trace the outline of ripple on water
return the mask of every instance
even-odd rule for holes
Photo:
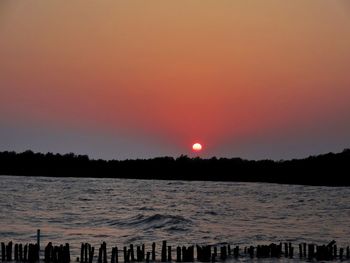
[[[87,241],[96,245],[102,241],[116,243],[122,245],[132,242],[149,242],[167,240],[173,244],[214,243],[228,242],[241,245],[249,245],[253,242],[269,242],[282,241],[326,243],[336,237],[339,245],[347,244],[350,233],[350,188],[343,187],[337,188],[250,183],[216,182],[149,181],[135,180],[81,178],[46,178],[1,176],[0,185],[0,238],[4,241],[11,240],[21,242],[30,242],[35,240],[36,229],[41,228],[44,243],[49,240],[58,243],[68,240],[72,245],[72,251],[78,253],[80,242]]]

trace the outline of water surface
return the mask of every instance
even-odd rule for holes
[[[102,241],[122,247],[121,245],[145,243],[149,246],[153,241],[160,242],[165,239],[173,246],[180,244],[218,244],[227,242],[232,244],[245,245],[290,241],[296,243],[302,242],[327,243],[334,238],[340,246],[349,245],[350,227],[350,187],[337,187],[339,188],[255,183],[217,182],[195,182],[113,179],[24,177],[14,176],[0,176],[0,241],[35,242],[36,229],[40,228],[42,233],[42,244],[51,241],[58,243],[70,242],[73,250],[77,254],[81,242],[90,242],[96,246]]]

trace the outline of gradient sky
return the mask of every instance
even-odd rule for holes
[[[68,152],[87,154],[95,158],[144,158],[169,155],[191,154],[191,144],[198,139],[204,146],[203,157],[220,156],[259,159],[264,158],[283,159],[339,150],[350,147],[350,2],[346,0],[295,0],[291,1],[269,0],[168,0],[93,1],[83,0],[68,1],[54,0],[0,0],[0,150]]]

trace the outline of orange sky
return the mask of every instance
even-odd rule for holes
[[[109,158],[148,157],[156,155],[188,154],[192,141],[199,140],[206,146],[204,155],[241,156],[249,158],[273,158],[305,155],[319,151],[338,150],[349,146],[350,118],[350,4],[345,0],[335,1],[315,0],[271,1],[194,0],[178,1],[151,0],[119,1],[86,1],[2,0],[0,7],[0,118],[4,131],[0,133],[0,150],[25,149],[29,147],[44,151],[74,151]],[[94,144],[100,147],[82,148],[81,145],[88,143],[77,136],[77,144],[75,148],[65,144],[62,136],[59,149],[50,132],[69,134],[94,134]],[[113,150],[103,147],[114,141],[123,142],[123,148]],[[46,130],[45,138],[40,142],[40,130]],[[38,129],[35,136],[28,131]]]

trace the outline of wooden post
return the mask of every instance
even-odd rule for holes
[[[89,246],[89,263],[92,263],[93,261],[94,253],[94,249],[95,251],[94,247]]]
[[[349,259],[350,257],[350,247],[348,246],[347,245],[346,252],[346,258]]]
[[[288,256],[288,244],[286,243],[284,243],[284,252],[286,259]]]
[[[166,251],[167,245],[166,243],[168,242],[164,241],[163,241],[162,245],[161,258],[161,262],[166,262]]]
[[[130,251],[131,261],[134,262],[135,260],[134,253],[133,244],[130,244]]]
[[[194,262],[194,246],[193,245],[189,247],[190,257],[190,262]]]
[[[13,244],[11,240],[8,244],[6,252],[7,260],[8,261],[12,261],[12,244]]]
[[[305,259],[306,257],[306,243],[303,243],[303,255]]]
[[[90,248],[90,244],[86,243],[85,242],[84,249],[84,258],[83,262],[86,263],[88,263],[88,253],[90,249],[88,248]]]
[[[220,256],[221,260],[225,260],[227,256],[226,247],[227,246],[224,246],[220,247]]]
[[[14,260],[17,261],[18,261],[18,244],[15,244],[14,249]]]
[[[40,252],[40,229],[37,229],[37,239],[38,253]]]
[[[311,260],[314,258],[314,245],[313,244],[309,244],[308,247],[308,252],[309,256],[308,254],[308,259]]]
[[[237,258],[238,258],[239,254],[239,246],[236,246],[234,249],[234,257]]]
[[[203,261],[203,247],[202,247],[198,245],[196,245],[197,253],[197,261],[199,261],[199,262]]]
[[[23,260],[23,248],[22,244],[19,244],[19,261],[22,262]]]
[[[6,261],[6,256],[5,249],[6,251],[5,245],[4,241],[3,243],[2,241],[1,246],[2,258],[2,262]]]
[[[127,258],[127,249],[124,245],[123,251],[124,255],[124,263],[129,261]]]
[[[141,260],[141,251],[140,246],[135,247],[137,248],[136,253],[137,251],[136,255],[137,261],[140,262]]]
[[[150,252],[147,252],[146,261],[148,263],[150,262]]]
[[[84,257],[85,245],[83,242],[81,245],[81,251],[80,255],[81,253],[80,262],[83,263],[85,262]]]
[[[176,262],[181,262],[181,248],[179,245],[177,248],[177,257]]]
[[[152,244],[152,261],[155,261],[156,259],[155,249],[156,245],[154,241]]]
[[[115,263],[115,248],[112,248],[112,250],[111,254],[112,252],[111,257],[111,263]]]
[[[168,255],[167,259],[170,263],[172,260],[171,247],[172,246],[168,246]]]
[[[24,254],[23,258],[24,262],[27,262],[28,258],[28,245],[27,243],[24,247]]]
[[[341,248],[339,250],[339,257],[341,261],[343,258],[344,250],[345,249]]]
[[[44,259],[44,260],[46,263],[50,263],[52,261],[51,256],[52,258],[51,254],[52,256],[52,244],[50,241],[45,248]]]
[[[184,262],[188,262],[187,250],[185,246],[182,246],[182,261]]]
[[[107,247],[106,242],[103,242],[103,263],[107,263]]]
[[[145,257],[145,244],[142,244],[141,252],[142,254],[142,259],[140,260],[144,261]]]
[[[294,247],[291,246],[289,250],[289,258],[293,258],[294,256]]]
[[[98,259],[98,263],[102,263],[102,254],[103,250],[102,252],[102,246],[100,246],[99,250]]]
[[[254,248],[255,247],[251,246],[249,248],[249,254],[252,259],[254,256]]]

